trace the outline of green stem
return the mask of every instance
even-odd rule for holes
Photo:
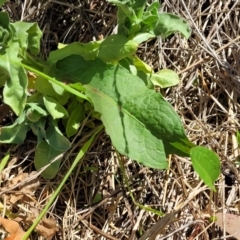
[[[23,63],[26,64],[31,65],[34,69],[38,69],[39,71],[43,70],[44,66],[44,65],[41,61],[37,56],[34,56],[34,57],[30,55],[30,54],[26,52],[25,55],[26,56],[22,56],[21,54],[21,58],[23,59]]]
[[[70,168],[67,172],[62,181],[49,200],[49,201],[46,205],[42,211],[25,234],[22,239],[23,240],[27,240],[31,233],[36,227],[48,210],[49,209],[61,190],[65,183],[68,178],[73,171],[76,166],[83,158],[83,157],[90,147],[94,140],[97,134],[102,130],[104,126],[102,125],[101,124],[91,137],[84,145],[76,157],[71,167]]]
[[[77,96],[90,102],[92,101],[84,94],[83,94],[80,92],[71,87],[70,87],[67,85],[57,80],[56,79],[45,74],[40,71],[37,70],[29,66],[22,63],[21,62],[21,66],[30,71],[45,79],[58,85],[65,89],[67,91]]]
[[[132,193],[128,179],[126,175],[124,167],[120,157],[119,153],[117,153],[118,159],[118,160],[122,174],[123,174],[124,184],[128,185],[127,186],[128,191],[131,198],[133,202],[136,206],[140,207],[140,208],[153,213],[160,216],[164,216],[165,214],[162,212],[147,206],[142,205],[136,202],[136,201]]]

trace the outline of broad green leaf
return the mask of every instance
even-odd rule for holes
[[[204,182],[207,185],[213,190],[215,191],[214,183],[217,179],[219,177],[220,171],[220,162],[219,158],[216,153],[204,147],[198,146],[197,147],[193,147],[190,151],[190,155],[192,162],[193,167],[195,171],[199,174],[200,177]]]
[[[30,130],[30,127],[25,120],[25,114],[23,113],[19,118],[15,120],[14,124],[7,126],[1,127],[0,138],[0,143],[7,143],[22,144],[24,141],[26,137],[27,132]]]
[[[43,98],[44,104],[48,112],[53,118],[54,119],[62,118],[66,118],[68,117],[68,113],[66,109],[57,101],[53,98],[48,96],[43,96]]]
[[[43,140],[37,146],[34,159],[34,165],[37,171],[49,164],[52,160],[64,152],[60,151],[59,151],[50,146],[47,142]],[[57,173],[62,159],[61,158],[51,163],[40,175],[46,179],[51,179],[55,177]]]
[[[167,13],[162,13],[158,15],[158,22],[153,31],[154,31],[155,35],[158,36],[167,37],[175,32],[179,32],[187,38],[189,38],[191,34],[191,32],[189,24],[183,19],[173,14]]]
[[[19,44],[16,42],[12,42],[14,43],[9,43],[8,49],[4,55],[0,55],[0,70],[2,67],[2,70],[7,77],[3,92],[4,100],[5,103],[9,105],[16,114],[16,115],[20,115],[24,109],[27,97],[27,82],[28,84],[27,76],[24,70],[20,65],[21,61],[21,60],[18,56],[19,48]]]
[[[52,120],[49,120],[49,126],[46,131],[46,134],[45,138],[48,144],[55,149],[62,152],[67,151],[70,147],[71,145],[68,139],[65,137],[63,135],[57,126],[56,122]]]
[[[167,146],[169,153],[177,153],[183,156],[189,156],[190,149],[194,146],[187,138],[181,123],[180,119],[170,104],[158,93],[147,88],[143,81],[136,76],[132,76],[127,70],[117,65],[108,65],[99,60],[91,61],[86,61],[79,56],[73,55],[57,63],[57,68],[72,77],[72,81],[76,82],[80,81],[86,89],[86,95],[90,97],[94,105],[95,110],[101,113],[101,117],[107,132],[110,136],[113,144],[120,153],[128,156],[142,163],[147,166],[157,168],[166,168],[167,166],[165,151],[163,142],[168,142]]]
[[[68,113],[70,114],[68,120],[67,119],[66,131],[67,137],[70,137],[77,133],[78,130],[80,126],[82,120],[84,120],[85,116],[84,104],[79,102],[74,109],[70,112]]]
[[[39,53],[40,47],[40,40],[42,36],[42,33],[37,23],[30,23],[19,21],[18,22],[12,23],[11,24],[12,27],[14,28],[15,32],[13,36],[13,41],[15,41],[19,43],[20,45],[22,56],[26,56],[25,54],[28,49],[32,54],[36,55]]]
[[[124,58],[133,55],[136,51],[138,46],[139,45],[134,42],[121,35],[110,35],[100,44],[98,57],[104,61],[107,62],[113,62],[118,61]]]
[[[48,114],[46,110],[45,110],[39,105],[35,103],[28,103],[26,107],[28,107],[26,112],[26,116],[29,121],[31,122],[35,122],[39,121],[41,117],[49,115]]]
[[[156,73],[152,73],[150,77],[151,80],[154,85],[159,86],[162,88],[165,88],[174,86],[178,84],[180,80],[178,76],[178,74],[173,71],[169,69],[163,69]]]
[[[69,56],[70,56],[73,54],[79,55],[83,57],[84,59],[89,60],[93,60],[96,58],[100,44],[103,41],[92,41],[94,42],[85,43],[75,42],[68,45],[63,48],[56,50],[51,52],[47,61],[52,64],[52,63],[56,63],[57,61]]]

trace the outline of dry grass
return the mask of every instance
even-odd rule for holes
[[[173,12],[189,20],[193,30],[191,38],[185,41],[178,33],[167,39],[159,38],[144,44],[139,50],[140,57],[156,69],[168,68],[178,71],[182,82],[176,87],[162,91],[164,95],[172,104],[180,115],[188,136],[195,143],[211,148],[220,155],[222,163],[222,174],[216,184],[218,191],[214,194],[200,182],[188,159],[173,156],[169,156],[169,170],[159,171],[146,168],[133,161],[123,158],[119,160],[111,145],[108,137],[102,132],[82,163],[77,167],[48,213],[58,222],[59,230],[53,239],[151,239],[222,239],[227,236],[225,231],[220,231],[208,218],[219,211],[239,214],[239,169],[231,162],[239,155],[236,132],[239,128],[240,64],[240,2],[232,0],[223,1],[207,0],[166,0],[162,3],[161,11]],[[69,43],[75,41],[85,42],[110,35],[116,25],[115,8],[102,0],[90,1],[71,0],[31,1],[25,0],[20,3],[10,2],[5,6],[13,20],[37,21],[44,33],[41,55],[46,58],[50,51],[56,48],[58,42]],[[2,186],[8,186],[8,181],[16,174],[33,171],[32,160],[35,144],[34,140],[28,140],[26,144],[12,149],[12,156],[8,169],[4,171]],[[69,169],[73,159],[83,142],[74,142],[75,149],[65,157],[58,175],[52,182],[38,178],[40,184],[34,195],[35,207],[40,211],[60,182],[64,173]],[[151,207],[166,214],[163,218],[134,204],[124,178],[126,174],[130,189],[137,203]],[[98,204],[92,203],[97,193],[102,193],[102,199]],[[22,211],[19,205],[10,206],[5,200],[5,206],[16,211]],[[2,156],[7,150],[7,146],[1,146]],[[7,189],[1,197],[6,198],[10,193]],[[25,208],[29,208],[29,202],[21,202]],[[33,235],[30,239],[43,239],[37,235]],[[124,164],[124,175],[121,169],[120,163]],[[82,131],[81,136],[92,133]],[[15,188],[10,192],[19,190]]]

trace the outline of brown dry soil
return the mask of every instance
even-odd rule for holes
[[[211,192],[200,180],[193,170],[189,159],[176,156],[169,156],[169,170],[148,169],[134,161],[123,157],[124,171],[128,179],[130,190],[126,186],[122,171],[108,137],[103,131],[98,137],[82,163],[77,166],[54,203],[30,239],[94,239],[202,239],[226,239],[228,233],[233,234],[237,231],[229,228],[234,224],[226,218],[222,227],[210,220],[215,214],[228,213],[237,218],[240,210],[239,194],[239,168],[233,162],[239,154],[236,132],[240,129],[238,120],[240,111],[240,0],[164,0],[161,6],[161,11],[171,12],[184,17],[192,26],[192,35],[187,41],[177,33],[166,39],[159,38],[145,43],[139,48],[138,55],[156,70],[167,68],[175,70],[182,80],[178,86],[161,91],[180,116],[187,134],[194,143],[211,148],[221,157],[222,173],[215,185],[218,192]],[[57,43],[70,43],[76,41],[86,42],[106,37],[111,34],[116,26],[116,8],[102,0],[67,0],[50,0],[46,1],[26,0],[15,0],[7,3],[4,7],[14,22],[19,20],[37,22],[44,34],[41,43],[41,57],[46,58],[50,51],[57,49]],[[0,145],[0,158],[2,159],[10,148],[11,156],[6,168],[1,172],[1,185],[0,191],[2,215],[19,222],[18,228],[26,231],[41,211],[56,188],[78,152],[84,141],[83,137],[89,137],[91,133],[87,127],[73,144],[73,148],[65,156],[57,176],[51,181],[44,180],[35,171],[33,164],[33,156],[36,145],[36,138],[30,134],[24,145],[18,146]],[[14,116],[0,99],[0,125],[4,126],[14,121]],[[150,207],[165,214],[160,216],[143,208],[139,204]],[[100,194],[100,202],[94,204],[95,194]],[[0,236],[7,236],[4,226],[0,231]],[[131,191],[135,201],[129,196]],[[238,233],[234,236],[240,238]],[[0,224],[4,224],[3,219]]]

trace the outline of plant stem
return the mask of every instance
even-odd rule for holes
[[[65,183],[68,178],[73,171],[76,166],[83,158],[83,157],[90,147],[94,140],[97,134],[102,130],[104,126],[102,125],[101,124],[93,134],[89,140],[87,141],[79,152],[70,168],[67,172],[62,181],[53,194],[46,205],[43,210],[39,215],[25,234],[22,240],[27,240],[27,239],[31,233],[36,227],[48,210],[49,209],[61,190]]]

